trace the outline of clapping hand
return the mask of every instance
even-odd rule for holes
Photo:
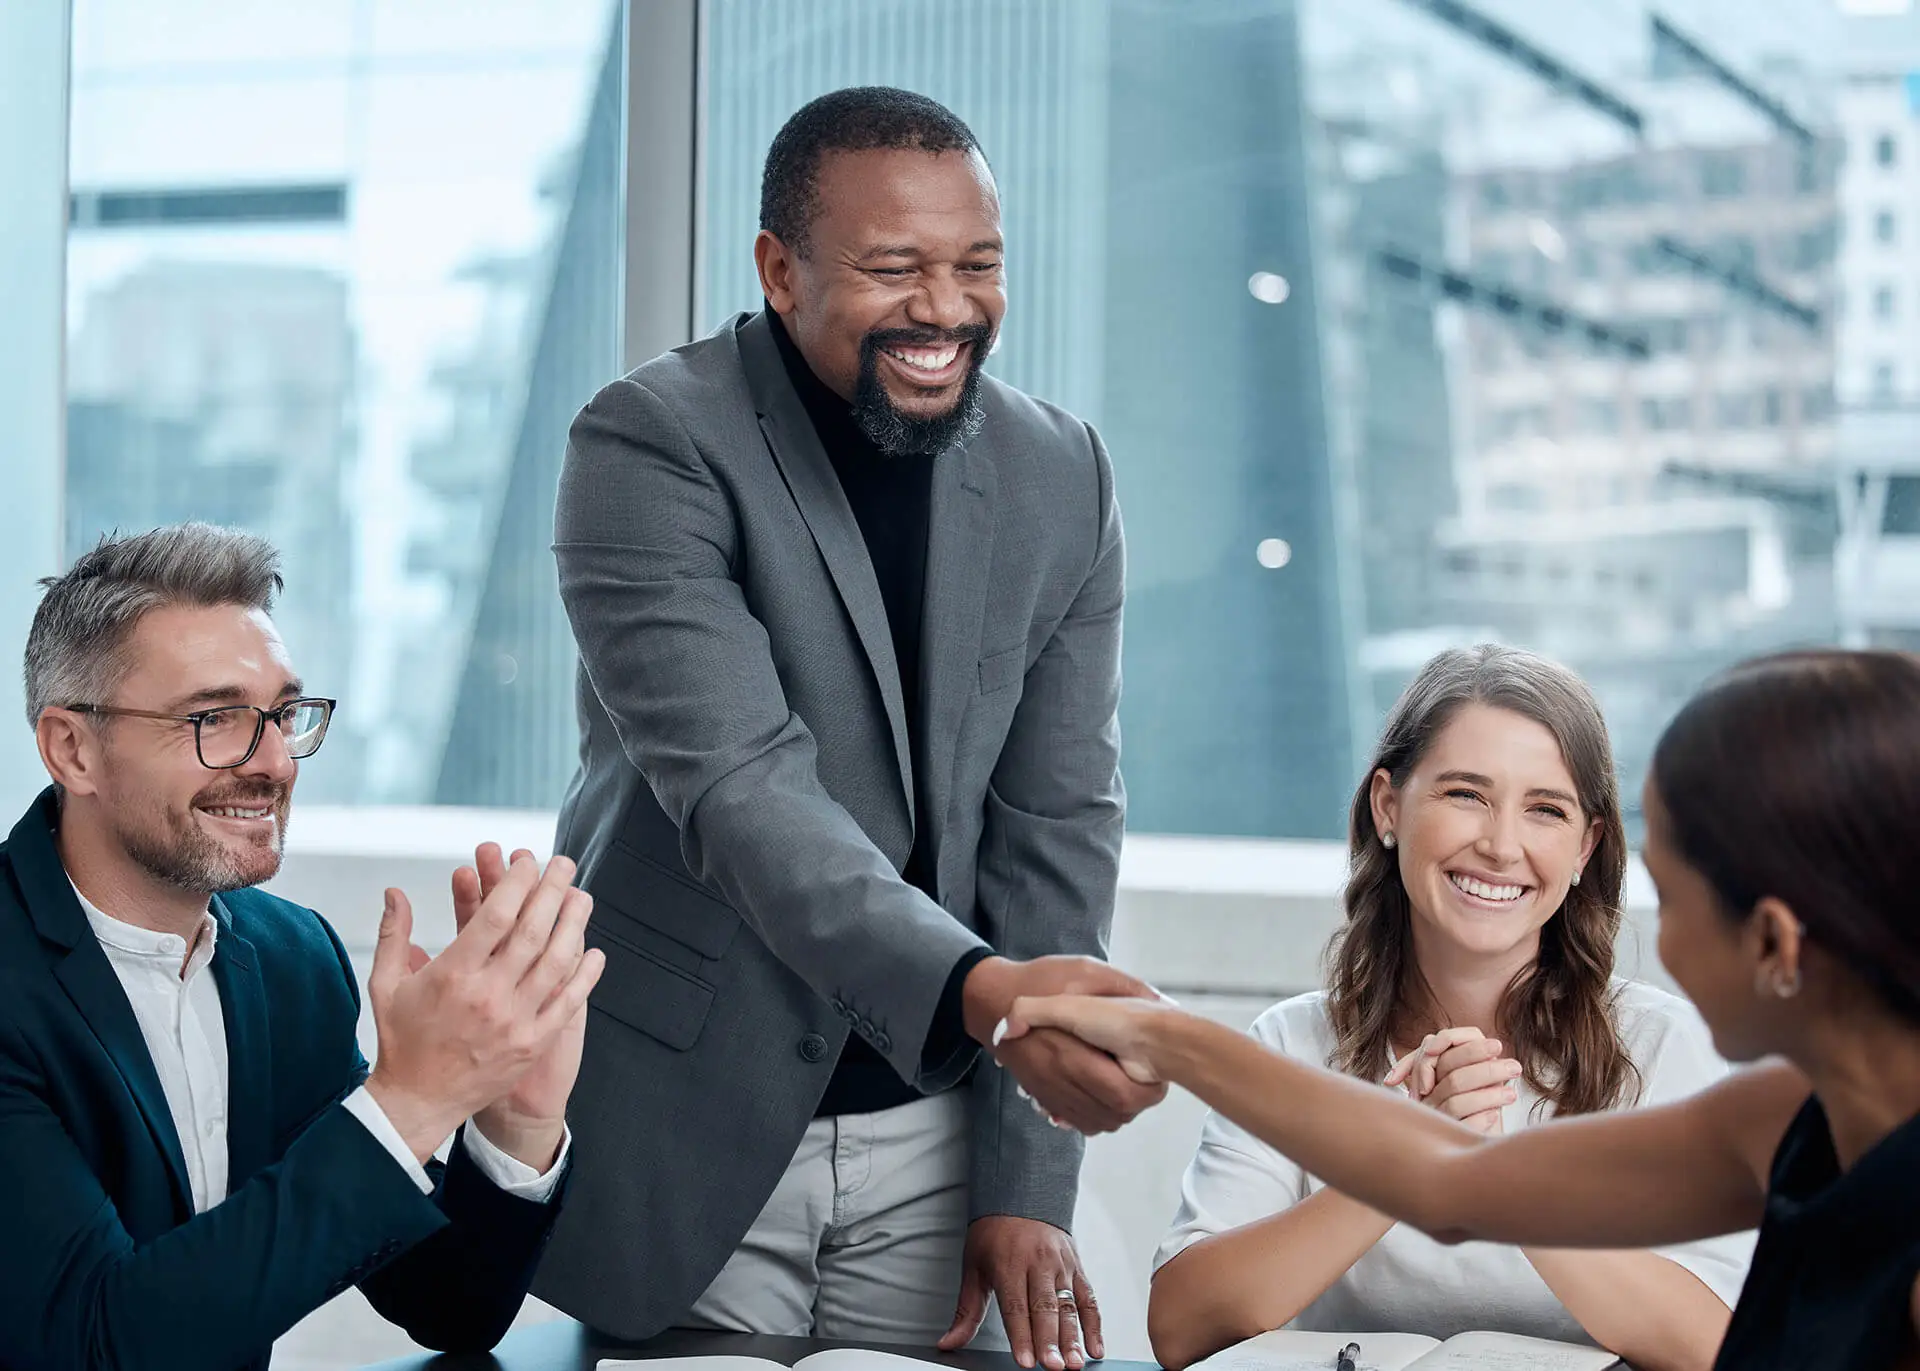
[[[490,1142],[542,1172],[550,1165],[564,1135],[565,1108],[580,1066],[588,1010],[583,1002],[511,1091],[485,1106],[475,1115],[474,1123]],[[474,866],[458,868],[453,877],[453,903],[457,930],[466,929],[510,868],[498,845],[489,842],[476,849]],[[583,930],[592,910],[592,896],[576,889],[568,893],[579,928],[564,933],[556,923],[554,938],[566,937],[568,954],[576,953],[573,939]],[[516,849],[511,861],[533,861],[532,852]],[[581,943],[576,951],[583,961],[587,951]]]
[[[604,953],[584,948],[583,937],[592,899],[572,886],[574,867],[569,858],[555,857],[542,872],[530,854],[521,853],[502,871],[497,847],[476,853],[484,870],[455,877],[457,935],[442,953],[432,957],[412,942],[412,909],[403,891],[389,889],[368,988],[378,1036],[378,1056],[366,1088],[422,1162],[464,1121],[482,1110],[492,1110],[482,1129],[495,1144],[540,1171],[548,1168],[563,1134],[564,1101],[580,1059],[576,1031],[604,964]]]

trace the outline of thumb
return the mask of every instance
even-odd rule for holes
[[[403,891],[389,887],[385,892],[385,899],[374,956],[368,980],[369,995],[379,1004],[389,997],[408,973],[413,922],[410,904]]]
[[[959,1298],[952,1324],[936,1345],[943,1351],[954,1351],[967,1345],[979,1330],[985,1318],[988,1289],[981,1267],[977,1263],[969,1261],[965,1266]]]
[[[1027,1010],[1032,1002],[1031,998],[1022,996],[1015,999],[1006,1016],[999,1021],[991,1035],[990,1046],[997,1047],[1025,1036],[1036,1024]]]
[[[1405,1082],[1409,1074],[1421,1058],[1422,1054],[1420,1049],[1416,1048],[1395,1062],[1383,1080],[1383,1084],[1389,1087],[1399,1085]]]

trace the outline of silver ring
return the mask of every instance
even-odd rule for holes
[[[1056,1299],[1062,1303],[1075,1304],[1076,1302],[1074,1293],[1071,1288],[1060,1290],[1056,1292]]]

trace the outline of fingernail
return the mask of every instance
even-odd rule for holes
[[[1002,1018],[995,1027],[991,1039],[991,1045],[996,1046],[1000,1045],[1009,1030],[1008,1019]]]
[[[1023,1100],[1027,1100],[1031,1098],[1030,1094],[1023,1085],[1016,1084],[1017,1097]]]

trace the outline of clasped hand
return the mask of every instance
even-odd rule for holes
[[[1503,1132],[1503,1107],[1517,1099],[1516,1081],[1524,1074],[1521,1062],[1502,1055],[1502,1042],[1486,1038],[1477,1027],[1451,1027],[1427,1036],[1418,1047],[1401,1056],[1383,1081],[1387,1086],[1403,1086],[1409,1096],[1489,1136]]]

